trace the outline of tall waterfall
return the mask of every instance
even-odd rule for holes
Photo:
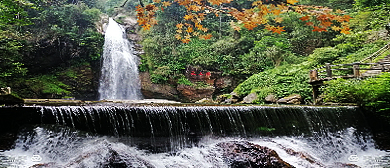
[[[132,44],[127,40],[126,35],[124,28],[117,23],[110,17],[108,26],[106,30],[104,48],[102,60],[103,60],[101,72],[100,84],[99,88],[100,100],[107,99],[114,99],[135,100],[142,99],[142,95],[140,91],[140,84],[138,71],[137,56],[133,52]]]

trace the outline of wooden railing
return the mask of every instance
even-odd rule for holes
[[[325,64],[325,66],[315,69],[310,71],[310,79],[309,83],[312,83],[318,81],[322,81],[331,80],[337,78],[356,78],[363,77],[361,73],[361,70],[377,70],[383,72],[389,71],[390,69],[390,62],[367,63],[365,63],[355,62],[357,63],[332,65],[328,63]],[[339,72],[343,71],[345,72],[341,75],[335,74],[335,71]],[[368,68],[364,67],[360,67],[364,65],[369,66]]]
[[[368,63],[372,63],[373,60],[384,53],[385,51],[390,49],[390,43],[387,44],[383,47],[368,57],[365,58],[358,62],[363,63],[364,63],[368,61],[370,62]]]
[[[310,79],[309,83],[314,84],[318,81],[321,82],[321,81],[330,80],[337,78],[354,78],[365,77],[361,75],[361,70],[381,70],[381,72],[384,72],[389,70],[390,66],[390,62],[382,62],[372,63],[373,59],[374,60],[388,50],[390,50],[390,42],[383,47],[371,55],[361,60],[361,61],[349,64],[344,64],[332,65],[328,63],[325,64],[325,66],[312,70],[309,72]],[[352,69],[352,74],[348,74],[344,72],[345,75],[335,75],[334,71],[340,72],[341,71],[351,71]],[[364,66],[366,67],[361,67]]]
[[[377,57],[384,54],[388,50],[390,50],[390,42],[383,47],[371,55],[363,59],[359,62],[352,63],[348,64],[344,64],[332,65],[330,63],[326,63],[325,66],[312,70],[311,69],[309,75],[310,79],[309,84],[313,85],[312,86],[313,92],[313,103],[316,104],[318,103],[316,101],[319,94],[319,88],[323,83],[323,81],[326,81],[339,78],[361,78],[363,77],[374,76],[367,73],[366,74],[362,73],[362,70],[374,70],[382,72],[390,72],[390,62],[382,62],[372,63]]]

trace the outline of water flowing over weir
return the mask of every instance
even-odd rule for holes
[[[353,164],[363,167],[370,167],[378,164],[382,167],[389,167],[390,153],[376,149],[363,113],[356,107],[321,107],[299,106],[282,107],[254,106],[190,106],[186,107],[164,106],[83,106],[36,106],[13,108],[6,109],[13,115],[28,115],[29,119],[23,122],[32,125],[24,128],[21,132],[14,148],[8,151],[0,152],[0,156],[28,156],[39,155],[43,159],[39,162],[27,162],[19,163],[30,166],[39,163],[45,164],[49,167],[111,167],[155,167],[231,167],[216,144],[228,141],[246,141],[268,147],[276,151],[283,160],[296,167],[341,167],[349,164]],[[360,156],[360,160],[351,160],[351,156]],[[9,122],[18,125],[19,119]]]
[[[107,99],[137,100],[142,99],[142,95],[140,91],[141,86],[140,85],[137,60],[138,59],[133,50],[132,45],[126,38],[126,33],[123,27],[110,18],[108,26],[105,33],[104,51],[103,51],[100,84],[99,88],[100,100]]]

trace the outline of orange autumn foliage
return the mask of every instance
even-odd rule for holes
[[[184,43],[189,43],[192,38],[196,37],[200,39],[211,39],[212,35],[206,32],[209,30],[201,24],[206,18],[207,14],[212,13],[216,16],[227,15],[238,22],[231,21],[230,24],[235,31],[239,31],[243,28],[250,30],[252,30],[257,27],[262,26],[269,31],[280,34],[285,31],[283,26],[279,26],[284,20],[280,14],[287,12],[295,12],[303,15],[300,19],[305,25],[313,28],[312,32],[325,32],[329,30],[338,31],[344,34],[349,34],[351,29],[349,28],[348,23],[351,18],[349,15],[344,15],[345,12],[338,10],[333,10],[329,8],[320,6],[298,5],[298,0],[288,0],[284,1],[274,0],[278,3],[270,4],[266,4],[259,0],[255,0],[252,4],[252,8],[246,9],[238,9],[231,7],[222,7],[223,4],[231,3],[234,0],[153,0],[154,4],[149,4],[144,7],[139,5],[136,10],[137,14],[138,24],[141,25],[144,30],[149,30],[152,26],[157,24],[155,17],[156,12],[159,10],[163,11],[173,3],[185,6],[187,14],[184,16],[182,21],[176,25],[177,30],[176,39],[180,40]],[[278,23],[278,26],[271,26],[270,22]]]

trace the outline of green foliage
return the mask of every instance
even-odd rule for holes
[[[279,65],[287,58],[291,57],[293,55],[290,49],[291,45],[286,38],[269,36],[265,36],[261,40],[253,42],[255,45],[248,54],[246,54],[241,57],[243,66],[248,73],[254,73],[264,71],[262,70],[272,68]]]
[[[324,48],[319,48],[315,50],[314,50],[313,54],[312,54],[308,57],[308,61],[314,64],[311,65],[315,67],[322,66],[326,63],[330,63],[336,60],[340,57],[341,51],[333,47],[322,47]]]
[[[200,82],[195,82],[195,87],[198,88],[205,88],[210,87],[210,85],[202,81],[198,81]]]
[[[177,84],[179,84],[180,86],[180,84],[189,86],[193,86],[193,83],[183,75],[180,75],[179,80],[178,78]]]
[[[17,0],[19,1],[11,0],[2,0],[0,4],[0,28],[8,27],[8,23],[10,25],[19,26],[23,26],[31,24],[30,19],[27,15],[27,9],[31,8],[35,8],[34,4],[24,0]]]
[[[352,14],[353,19],[350,22],[351,28],[357,31],[377,30],[384,29],[386,25],[390,22],[389,17],[388,17],[390,13],[390,3],[386,3],[388,4],[383,4],[379,6],[370,6],[372,7],[363,8]]]
[[[152,83],[161,84],[163,84],[167,82],[169,78],[170,75],[172,75],[172,70],[171,72],[170,67],[166,66],[161,66],[163,67],[159,67],[151,73],[151,79]]]
[[[390,4],[390,0],[355,0],[355,6],[362,8],[369,7],[379,6],[383,5]]]
[[[255,92],[258,96],[258,100],[255,101],[258,103],[264,103],[264,98],[270,94],[273,94],[280,98],[288,96],[292,94],[300,94],[303,98],[307,100],[311,100],[311,91],[310,86],[307,82],[308,78],[307,72],[310,70],[305,69],[307,62],[302,63],[297,65],[286,65],[282,66],[272,69],[261,72],[252,76],[242,83],[238,85],[234,92],[242,96]]]
[[[59,81],[58,80],[56,76],[52,75],[43,75],[28,79],[25,81],[25,85],[29,87],[34,93],[38,94],[42,93],[55,96],[55,97],[60,96],[59,98],[67,94],[70,94],[70,91],[68,91],[69,88],[70,87]]]
[[[4,81],[6,79],[5,78],[22,76],[26,74],[27,73],[27,69],[23,67],[23,64],[19,62],[21,57],[19,51],[22,46],[22,44],[16,40],[7,39],[3,39],[1,40],[0,41],[0,80]]]
[[[326,102],[354,103],[355,103],[361,106],[368,106],[373,107],[378,110],[381,114],[388,118],[390,117],[390,73],[384,73],[374,78],[370,78],[362,80],[356,80],[358,79],[351,80],[339,79],[326,82],[327,87],[323,88],[323,100]]]

